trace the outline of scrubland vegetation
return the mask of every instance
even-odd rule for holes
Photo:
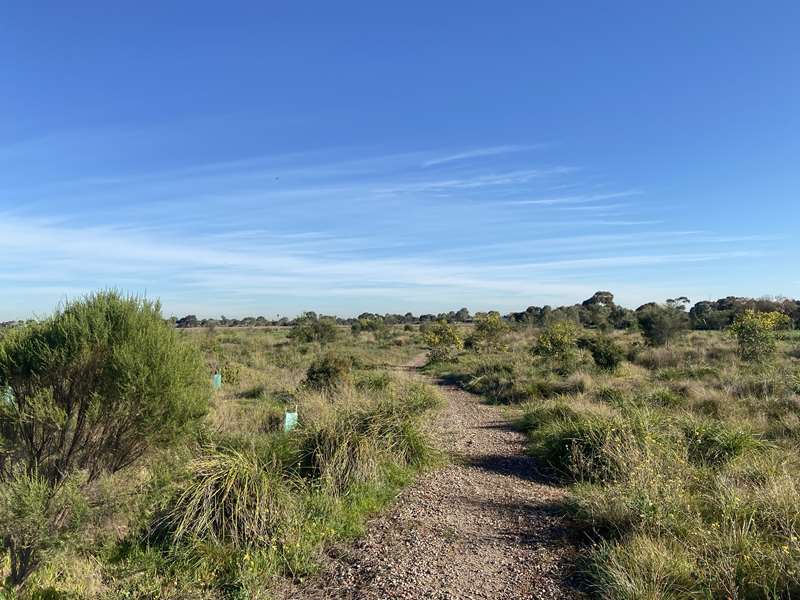
[[[634,312],[620,330],[607,320],[617,309],[605,302],[606,322],[567,309],[544,320],[535,318],[504,335],[502,343],[429,365],[428,370],[452,380],[495,403],[510,405],[518,412],[518,426],[528,433],[529,452],[539,459],[542,477],[570,489],[567,511],[591,542],[583,569],[588,589],[601,598],[788,598],[800,595],[800,499],[797,481],[800,474],[800,339],[789,314],[744,303],[715,320],[725,331],[689,331],[698,321],[696,308],[687,314],[683,298],[660,305],[647,305]]]
[[[366,314],[346,322],[306,312],[285,327],[177,327],[162,318],[158,305],[110,292],[68,304],[51,318],[0,330],[0,539],[3,545],[4,598],[266,598],[287,581],[314,573],[326,544],[359,534],[364,522],[436,457],[422,422],[438,403],[436,390],[396,368],[427,351],[428,371],[509,409],[524,432],[542,478],[570,491],[564,509],[590,542],[582,569],[588,590],[601,598],[789,598],[800,594],[800,507],[797,485],[800,463],[800,303],[727,299],[694,305],[682,298],[629,310],[614,304],[611,293],[599,292],[579,306],[532,308],[513,314],[452,312],[435,319],[396,319]],[[298,410],[299,426],[284,432],[284,413]],[[212,373],[222,373],[222,389],[212,390]]]
[[[4,547],[5,598],[263,598],[288,578],[303,578],[317,567],[320,554],[328,542],[357,535],[366,517],[376,511],[434,457],[420,421],[439,401],[434,389],[386,366],[404,364],[420,352],[411,332],[354,332],[310,316],[291,329],[199,330],[181,332],[163,321],[157,305],[108,292],[66,306],[50,319],[6,331],[0,347],[0,383],[4,393],[0,416],[0,536]],[[284,433],[284,411],[299,411],[299,427]],[[212,392],[211,374],[222,372],[223,388]]]

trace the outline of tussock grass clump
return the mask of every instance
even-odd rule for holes
[[[310,477],[338,494],[344,493],[349,487],[370,482],[380,477],[381,471],[386,464],[393,463],[403,466],[421,466],[431,455],[431,449],[420,428],[420,417],[425,411],[435,407],[439,400],[431,388],[417,384],[409,384],[396,395],[387,395],[372,403],[364,405],[347,405],[336,411],[327,418],[308,427],[301,443],[301,462],[304,475]]]
[[[680,350],[674,346],[662,346],[660,347],[650,347],[638,350],[628,356],[631,361],[650,370],[665,369],[677,369],[683,365],[684,357]]]
[[[565,378],[554,377],[550,376],[538,378],[535,378],[526,385],[530,397],[539,398],[546,399],[568,394],[577,394],[589,391],[593,385],[593,379],[588,373],[580,372],[575,372]]]
[[[389,390],[391,385],[395,382],[391,374],[386,371],[369,371],[361,373],[356,376],[355,385],[357,389],[361,391],[382,392]]]
[[[516,365],[512,362],[504,361],[482,363],[475,370],[465,387],[470,391],[482,395],[492,402],[499,404],[509,404],[522,402],[530,398],[530,390]]]
[[[688,419],[682,423],[682,429],[687,441],[688,459],[694,463],[714,466],[722,464],[751,450],[763,447],[762,442],[755,437],[752,432],[736,428],[714,420]]]
[[[353,363],[351,357],[331,353],[327,353],[312,362],[307,371],[303,385],[311,389],[323,391],[332,391],[350,382]]]
[[[649,393],[644,400],[645,403],[654,406],[665,408],[677,408],[686,406],[688,402],[687,398],[683,395],[678,393],[672,389],[668,388],[657,388]]]
[[[612,407],[621,408],[631,403],[629,392],[618,387],[614,387],[605,385],[600,385],[592,393],[592,397],[595,401],[607,404]]]
[[[696,558],[678,541],[669,537],[658,538],[645,535],[634,535],[622,542],[607,542],[599,544],[592,553],[592,566],[590,571],[598,597],[620,600],[680,600],[706,597],[698,591]]]
[[[184,488],[163,520],[163,524],[170,528],[176,541],[190,538],[218,544],[226,544],[240,549],[258,545],[267,545],[278,536],[297,509],[297,501],[292,489],[291,479],[286,477],[276,456],[250,449],[223,448],[208,448],[188,465],[189,476]]]
[[[522,422],[528,429],[530,441],[529,449],[532,455],[540,459],[559,477],[566,480],[581,481],[612,480],[618,476],[622,466],[610,448],[623,442],[625,434],[625,423],[619,417],[591,412],[577,412],[561,401],[541,405],[532,409],[523,417]]]

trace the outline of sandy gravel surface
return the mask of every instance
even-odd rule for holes
[[[578,540],[555,506],[565,492],[538,480],[535,461],[523,454],[523,436],[510,427],[501,407],[482,405],[480,398],[452,386],[441,385],[446,404],[436,421],[434,434],[440,447],[451,455],[451,464],[426,474],[401,494],[394,505],[369,523],[366,534],[356,542],[331,549],[322,573],[304,584],[285,591],[283,598],[314,599],[379,599],[402,598],[467,599],[487,598],[518,599],[582,598],[570,581]]]

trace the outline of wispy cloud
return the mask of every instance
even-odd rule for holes
[[[758,251],[675,252],[644,254],[609,254],[586,257],[587,247],[600,251],[614,241],[635,241],[635,236],[590,236],[542,240],[539,252],[553,255],[553,259],[529,261],[524,253],[492,259],[487,246],[484,262],[475,262],[469,254],[445,258],[437,253],[424,255],[402,254],[384,258],[372,258],[359,255],[337,257],[333,249],[348,241],[329,236],[317,249],[287,243],[283,235],[273,239],[253,239],[246,236],[233,247],[226,238],[200,239],[195,237],[166,239],[151,232],[109,227],[84,227],[16,219],[0,218],[0,250],[7,259],[0,278],[27,289],[37,280],[46,288],[80,289],[79,282],[85,282],[87,290],[97,287],[99,282],[158,292],[168,283],[179,285],[185,293],[222,299],[234,297],[251,302],[260,297],[283,295],[312,297],[367,297],[409,301],[465,294],[476,297],[509,294],[572,294],[600,284],[584,281],[586,272],[664,265],[683,265],[713,261],[740,260],[764,255]],[[559,277],[561,281],[531,281],[530,272]],[[675,240],[691,238],[695,232],[670,232]],[[15,271],[12,267],[36,264],[36,270]],[[566,252],[583,254],[568,258],[556,258]],[[309,241],[318,237],[309,231]],[[480,246],[471,250],[480,256]]]
[[[482,158],[543,148],[547,146],[544,144],[534,144],[532,145],[505,145],[474,149],[456,153],[431,159],[422,163],[423,168],[476,158]]]
[[[455,303],[478,307],[509,309],[545,300],[549,303],[575,301],[599,288],[633,289],[646,273],[658,273],[659,281],[681,280],[687,271],[713,261],[740,264],[770,250],[771,239],[750,239],[743,254],[741,236],[671,227],[661,205],[637,188],[609,189],[580,167],[545,157],[534,165],[523,151],[531,146],[496,146],[432,158],[428,151],[366,155],[342,150],[245,157],[194,164],[116,172],[77,169],[67,177],[0,178],[0,281],[4,290],[0,319],[26,315],[22,311],[48,309],[65,294],[112,286],[161,296],[168,311],[294,313],[309,307],[351,313],[366,310],[442,310]],[[566,195],[550,196],[553,187],[570,188]],[[635,201],[617,203],[612,200],[637,197]]]
[[[537,205],[544,206],[568,204],[579,204],[633,196],[642,195],[644,192],[640,190],[628,190],[617,192],[600,194],[578,195],[551,197],[539,199],[509,201],[508,204],[519,205]]]

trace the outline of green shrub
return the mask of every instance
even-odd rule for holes
[[[489,313],[476,315],[475,320],[475,327],[470,339],[470,346],[479,351],[496,351],[504,348],[504,338],[509,331],[510,327],[495,310]]]
[[[0,378],[12,389],[14,402],[0,404],[0,429],[4,450],[0,458],[0,480],[23,472],[41,479],[55,495],[63,482],[81,472],[85,474],[85,486],[92,484],[100,475],[126,469],[153,448],[166,445],[195,430],[208,405],[210,386],[209,375],[197,350],[179,341],[176,331],[164,322],[157,303],[122,296],[115,292],[103,292],[68,304],[51,318],[12,331],[0,344]],[[12,562],[19,560],[18,549],[6,539]],[[35,558],[38,548],[30,549]]]
[[[328,353],[317,359],[309,366],[306,375],[303,385],[309,388],[321,391],[332,391],[348,383],[351,377],[352,363],[352,358],[336,354]]]
[[[603,336],[597,336],[599,337],[583,338],[579,340],[579,347],[589,350],[597,367],[602,370],[611,372],[616,370],[625,358],[625,350],[609,337]]]
[[[25,580],[40,563],[47,553],[62,544],[78,531],[88,511],[87,501],[82,492],[82,475],[75,473],[56,484],[46,480],[37,474],[30,474],[21,469],[16,469],[13,473],[6,476],[0,489],[0,532],[4,549],[9,552],[10,582],[14,585]]]
[[[762,444],[751,432],[732,428],[719,421],[707,420],[691,420],[683,422],[682,428],[687,442],[689,460],[694,463],[713,466],[725,463],[749,450],[761,447]]]
[[[637,311],[638,324],[643,336],[648,344],[654,346],[663,346],[688,329],[688,317],[686,313],[674,306],[664,306],[653,304]]]
[[[235,387],[239,385],[241,378],[241,365],[235,362],[227,361],[222,366],[220,371],[221,373],[223,383],[230,386]]]
[[[533,353],[546,361],[558,372],[565,374],[570,373],[576,369],[579,361],[578,346],[579,326],[572,321],[559,321],[550,326],[539,335],[532,349]]]
[[[776,312],[756,312],[752,310],[746,310],[735,319],[729,330],[735,336],[738,346],[738,354],[743,360],[755,362],[764,362],[774,354],[776,349],[776,337],[775,332],[790,326],[791,320],[786,315]]]
[[[456,326],[450,324],[445,321],[439,321],[426,325],[423,330],[423,341],[430,348],[429,355],[430,362],[438,362],[450,360],[456,356],[458,352],[462,350],[464,346],[464,342]]]
[[[312,312],[307,312],[297,318],[289,334],[290,339],[303,343],[317,342],[324,345],[334,341],[338,336],[338,328],[335,320],[328,317],[320,317]]]

